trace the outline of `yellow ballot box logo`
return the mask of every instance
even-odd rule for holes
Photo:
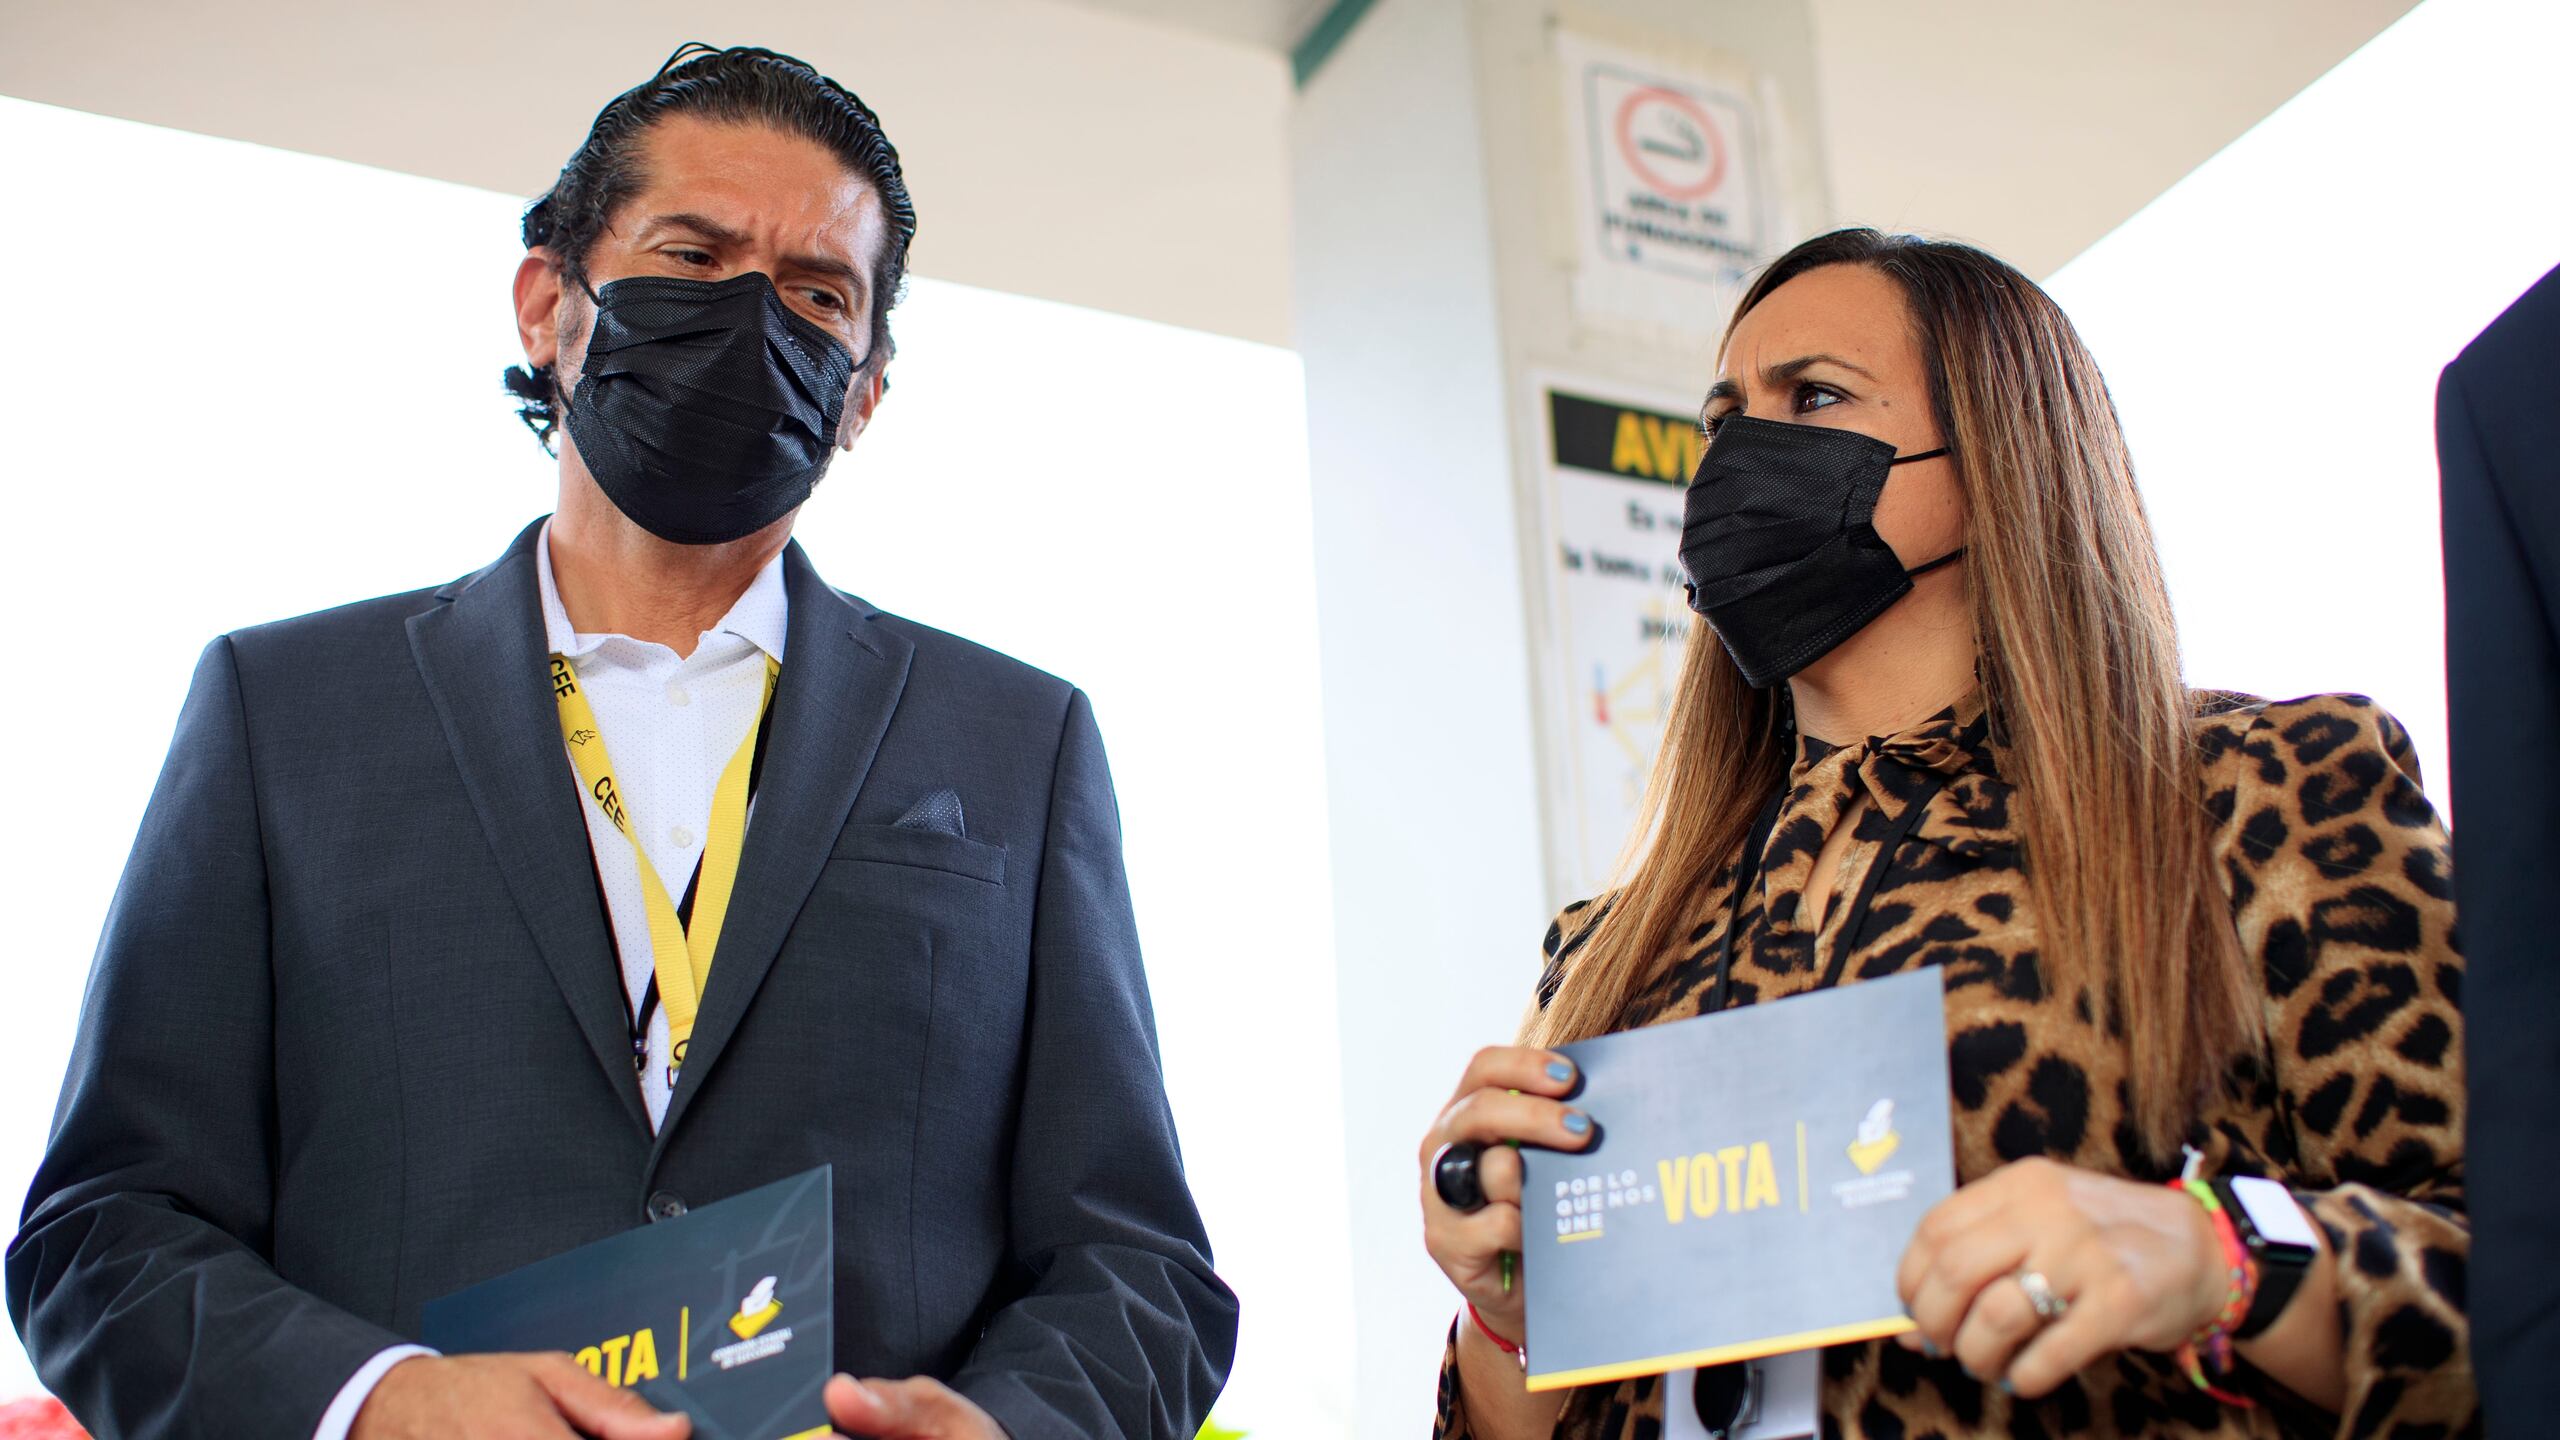
[[[1862,1175],[1871,1176],[1899,1149],[1900,1137],[1893,1127],[1894,1103],[1889,1099],[1879,1099],[1869,1110],[1857,1129],[1856,1136],[1847,1148],[1847,1154]]]
[[[738,1312],[728,1320],[729,1328],[742,1340],[753,1340],[784,1308],[774,1297],[778,1277],[767,1275],[755,1284],[741,1302]]]
[[[1904,1201],[1912,1197],[1919,1177],[1911,1168],[1886,1169],[1901,1148],[1901,1136],[1895,1127],[1896,1105],[1891,1098],[1880,1098],[1869,1107],[1844,1151],[1859,1174],[1831,1185],[1831,1193],[1845,1209],[1855,1209]]]
[[[779,1277],[767,1274],[750,1288],[726,1323],[738,1340],[713,1349],[708,1358],[722,1371],[783,1353],[794,1336],[791,1325],[772,1326],[784,1307],[775,1295]]]

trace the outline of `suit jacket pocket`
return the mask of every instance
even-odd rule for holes
[[[942,871],[997,885],[1004,884],[1005,848],[933,830],[852,822],[843,828],[830,855],[830,863],[857,861],[892,864]]]

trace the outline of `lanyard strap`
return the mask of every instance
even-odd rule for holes
[[[1759,868],[1786,793],[1784,786],[1765,802],[1746,837],[1744,850],[1737,863],[1737,871],[1728,907],[1707,1013],[1721,1013],[1726,1007],[1737,931],[1740,925],[1744,900]]]
[[[1933,773],[1911,797],[1879,845],[1845,919],[1843,930],[1817,988],[1837,986],[1848,958],[1858,944],[1886,870],[1902,844],[1915,829],[1927,805],[1947,785],[1946,777]],[[1757,875],[1786,793],[1783,788],[1766,801],[1746,839],[1728,909],[1707,1013],[1719,1013],[1726,1007],[1736,938],[1748,889]]]
[[[650,937],[654,986],[670,1020],[670,1071],[682,1065],[732,894],[742,851],[757,740],[778,679],[779,665],[768,655],[757,721],[725,766],[716,785],[700,866],[694,881],[689,917],[681,916],[636,835],[597,722],[570,659],[556,653],[549,658],[562,735],[588,794],[631,846],[640,878]]]

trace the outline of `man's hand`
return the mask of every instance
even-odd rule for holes
[[[688,1440],[691,1420],[682,1414],[661,1414],[632,1392],[609,1386],[563,1354],[508,1354],[504,1355],[409,1358],[388,1370],[357,1414],[349,1440],[575,1440],[582,1435],[601,1440]]]
[[[987,1412],[938,1381],[921,1377],[898,1381],[875,1379],[859,1381],[839,1374],[829,1381],[823,1395],[831,1422],[844,1434],[881,1440],[1009,1440],[1005,1431]]]

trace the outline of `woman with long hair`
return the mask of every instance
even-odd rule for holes
[[[1935,965],[1944,969],[1958,1192],[1925,1215],[1895,1277],[1916,1331],[1823,1352],[1819,1385],[1825,1437],[2458,1435],[2477,1423],[2463,1297],[2460,975],[2447,843],[2398,723],[2360,696],[2272,702],[2184,687],[2169,600],[2116,416],[2098,370],[2060,309],[2024,275],[1974,247],[1847,229],[1800,244],[1757,278],[1726,333],[1680,554],[1698,613],[1634,841],[1609,893],[1559,916],[1521,1042],[1479,1053],[1420,1148],[1427,1248],[1466,1299],[1441,1375],[1441,1435],[1656,1435],[1670,1388],[1655,1377],[1532,1395],[1517,1354],[1524,1313],[1503,1253],[1521,1247],[1520,1162],[1502,1140],[1577,1151],[1594,1131],[1557,1044]],[[2286,1265],[2246,1263],[2231,1184],[2272,1228],[2308,1219]],[[1448,1147],[1477,1147],[1481,1208],[1453,1209],[1434,1180]],[[2199,356],[2198,404],[2233,383]]]

